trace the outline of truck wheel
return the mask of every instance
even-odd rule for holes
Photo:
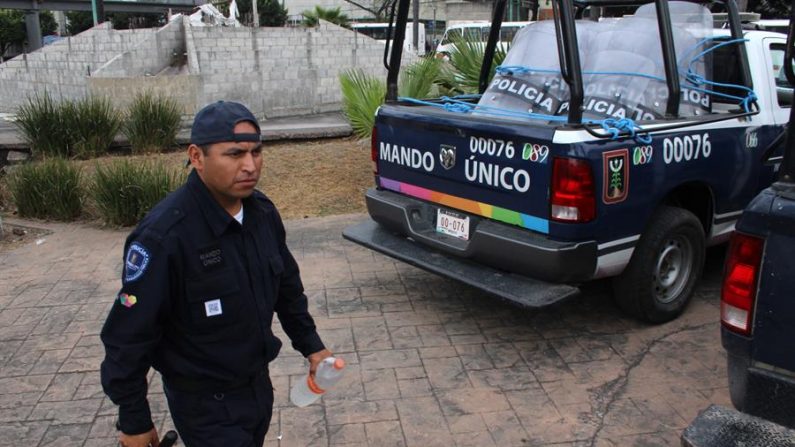
[[[646,230],[641,237],[628,264],[623,273],[614,279],[614,296],[619,307],[625,312],[639,319],[652,323],[663,323],[675,318],[686,308],[702,270],[705,256],[705,235],[700,222],[693,213],[681,208],[663,206],[654,213]]]

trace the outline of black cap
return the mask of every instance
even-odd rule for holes
[[[250,110],[240,103],[225,101],[217,101],[202,108],[195,116],[191,131],[191,144],[202,145],[223,142],[261,142],[261,131],[257,120]],[[256,133],[234,133],[234,127],[241,122],[251,122],[256,129]]]

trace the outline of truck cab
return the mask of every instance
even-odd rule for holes
[[[788,89],[776,85],[785,46],[785,35],[742,30],[733,0],[718,2],[728,10],[729,30],[713,30],[711,12],[701,4],[673,1],[621,0],[620,5],[637,7],[631,17],[599,21],[577,19],[588,7],[612,5],[610,1],[553,0],[555,20],[531,23],[518,32],[504,62],[491,73],[491,58],[497,45],[505,1],[497,0],[483,63],[479,94],[455,98],[396,98],[399,52],[391,54],[387,102],[378,111],[371,141],[375,184],[365,195],[370,220],[344,230],[345,238],[427,270],[459,280],[526,307],[543,307],[576,294],[580,284],[600,278],[613,278],[615,300],[624,311],[644,321],[659,323],[673,319],[686,308],[703,265],[705,247],[727,241],[742,210],[757,193],[774,181],[776,166],[767,161],[780,139],[789,111]],[[407,16],[408,0],[398,3],[397,29]]]

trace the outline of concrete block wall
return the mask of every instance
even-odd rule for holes
[[[149,34],[132,48],[125,49],[92,73],[92,77],[120,77],[151,76],[155,75],[179,59],[185,51],[185,42],[182,19],[177,17],[161,28]]]
[[[490,21],[492,17],[492,2],[482,2],[459,0],[449,0],[445,2],[445,17],[447,21],[456,20],[485,20]]]
[[[148,92],[157,95],[171,97],[177,100],[181,108],[184,120],[191,119],[200,106],[198,102],[198,93],[201,89],[201,79],[199,75],[187,75],[165,76],[104,77],[92,77],[88,79],[88,94],[112,97],[115,108],[122,110],[126,109],[138,94]]]
[[[257,114],[267,118],[339,110],[341,106],[341,96],[338,77],[341,72],[351,68],[359,68],[372,75],[385,79],[386,71],[383,66],[383,44],[341,27],[324,22],[315,28],[241,28],[197,27],[187,29],[188,55],[195,51],[198,68],[202,78],[202,90],[199,102],[205,104],[221,99],[243,101]],[[416,61],[416,56],[405,54],[403,64],[409,64]]]
[[[33,53],[18,56],[0,65],[0,108],[0,112],[8,112],[12,113],[32,95],[46,91],[56,99],[71,99],[84,97],[87,92],[87,77],[113,57],[154,33],[153,29],[125,30],[114,31],[108,22],[77,35],[47,46]]]

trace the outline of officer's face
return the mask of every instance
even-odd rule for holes
[[[241,199],[251,195],[259,180],[262,164],[261,143],[253,142],[225,142],[212,144],[205,155],[196,145],[189,146],[189,154],[192,165],[212,194],[222,206],[230,211],[236,211]],[[254,125],[248,122],[240,122],[234,129],[234,133],[257,133]]]

